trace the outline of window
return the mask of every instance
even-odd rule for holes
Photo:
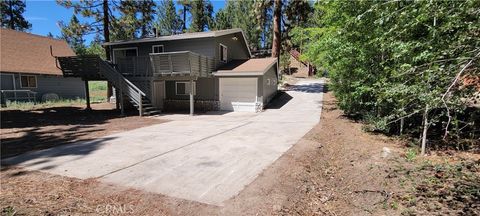
[[[176,95],[189,95],[190,93],[190,82],[177,82],[175,83]],[[196,87],[195,82],[193,84],[194,92],[193,92],[195,96],[196,91]]]
[[[153,46],[152,47],[152,53],[163,53],[164,51],[164,46],[162,45],[155,45]]]
[[[20,76],[21,82],[21,87],[24,88],[35,88],[37,87],[37,83],[36,76],[32,75],[22,75]]]
[[[228,60],[228,50],[227,46],[226,46],[222,44],[220,44],[220,61],[225,62],[229,61]]]
[[[267,85],[270,85],[270,79],[267,79]]]
[[[129,49],[125,50],[125,56],[128,57],[133,57],[137,56],[137,50],[135,49]]]

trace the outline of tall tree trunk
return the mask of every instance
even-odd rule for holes
[[[110,40],[109,33],[109,23],[110,25],[109,16],[109,4],[108,0],[103,0],[103,26],[104,38],[105,42],[109,42]],[[113,93],[112,88],[112,84],[109,82],[108,81],[107,88],[107,101],[109,101]],[[106,59],[109,60],[111,60],[110,55],[110,48],[109,46],[105,46]]]
[[[13,5],[13,1],[9,0],[11,1],[8,1],[10,13],[10,17],[9,24],[10,29],[11,29],[15,30],[14,21]]]
[[[146,23],[143,23],[141,28],[141,32],[143,33],[141,33],[142,37],[147,37],[147,27]],[[146,10],[146,8],[144,8],[142,12],[142,19],[146,20],[145,19],[146,14],[144,10]],[[145,5],[144,7],[146,7]]]
[[[272,54],[272,57],[279,57],[280,53],[281,39],[281,13],[282,1],[280,0],[275,0],[274,10],[274,14],[273,33]]]
[[[428,103],[425,108],[425,110],[423,122],[423,129],[421,145],[421,155],[424,156],[426,151],[427,134],[428,130],[428,116],[429,108]]]
[[[182,29],[184,33],[186,30],[186,16],[187,10],[186,12],[187,8],[185,4],[183,7],[183,29]]]

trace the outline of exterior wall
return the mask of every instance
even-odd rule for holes
[[[194,106],[195,110],[208,111],[219,110],[218,91],[218,79],[212,77],[210,78],[198,78],[195,82],[196,90],[195,88],[196,94],[194,97]],[[189,110],[189,95],[176,95],[175,88],[175,82],[187,82],[189,81],[181,80],[176,81],[172,80],[166,80],[165,83],[165,91],[164,110],[168,111],[179,110]]]
[[[227,46],[227,57],[228,61],[230,61],[236,59],[249,59],[250,57],[248,51],[246,47],[248,46],[244,41],[243,37],[240,32],[235,34],[227,35],[215,38],[215,57],[217,65],[218,68],[220,66],[225,63],[220,61],[220,44]],[[238,38],[236,39],[238,40],[231,39],[234,37]]]
[[[136,47],[138,50],[138,56],[148,56],[152,51],[152,45],[164,45],[164,52],[186,51],[190,51],[216,59],[215,60],[217,68],[218,67],[225,63],[220,62],[220,54],[219,47],[220,43],[228,47],[228,61],[235,59],[248,59],[250,58],[246,44],[241,33],[236,33],[218,37],[190,39],[166,41],[162,41],[143,43],[129,44],[115,45],[111,46],[112,50],[118,48],[132,48]],[[235,36],[237,40],[232,39]]]
[[[276,65],[272,67],[263,75],[262,80],[263,85],[262,88],[263,104],[266,105],[274,97],[277,92],[278,86],[278,82],[276,70]]]
[[[26,74],[27,75],[35,75],[37,80],[37,88],[23,88],[20,83],[20,73],[2,73],[2,78],[7,74],[11,75],[13,74],[15,78],[15,90],[29,90],[37,92],[37,100],[41,100],[43,95],[47,93],[53,93],[58,94],[59,98],[70,99],[85,98],[85,89],[84,82],[79,78],[73,78],[69,77],[67,78],[60,76],[50,75]],[[2,90],[3,90],[3,85],[1,86]]]
[[[196,94],[194,97],[195,100],[218,100],[218,79],[211,77],[213,78],[198,78],[198,80],[194,81],[196,86]],[[166,99],[181,100],[189,100],[189,95],[176,95],[175,88],[175,83],[178,82],[189,82],[187,81],[173,81],[167,80],[169,81],[165,81],[165,91]]]
[[[214,58],[215,57],[214,42],[213,38],[200,38],[198,39],[190,39],[180,40],[166,41],[162,41],[143,43],[129,44],[117,45],[111,46],[112,50],[118,48],[131,48],[135,47],[138,48],[138,56],[148,56],[152,51],[152,45],[164,45],[164,52],[187,51],[191,51],[203,55]]]

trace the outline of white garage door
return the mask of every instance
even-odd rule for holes
[[[257,92],[257,78],[219,78],[220,102],[220,106],[221,110],[236,111],[246,111],[255,112],[255,107]]]

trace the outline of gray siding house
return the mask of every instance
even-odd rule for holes
[[[126,99],[132,102],[139,110],[141,114],[149,109],[162,110],[190,110],[192,114],[194,109],[206,111],[215,110],[259,112],[270,101],[277,91],[278,71],[277,58],[252,59],[246,39],[241,28],[215,31],[183,34],[104,43],[103,45],[111,50],[111,61],[109,65],[95,57],[86,57],[58,58],[65,76],[82,77],[86,80],[105,79],[113,83],[118,94],[120,103]],[[87,66],[99,66],[95,68],[86,69]]]
[[[62,71],[55,66],[55,58],[51,55],[62,56],[72,56],[74,53],[65,41],[55,39],[37,35],[6,29],[0,29],[1,47],[0,75],[2,95],[3,99],[14,101],[36,100],[60,98],[66,98],[70,99],[85,98],[85,86],[81,79],[71,77],[67,78],[63,77]],[[53,53],[50,52],[50,46],[52,47]]]

